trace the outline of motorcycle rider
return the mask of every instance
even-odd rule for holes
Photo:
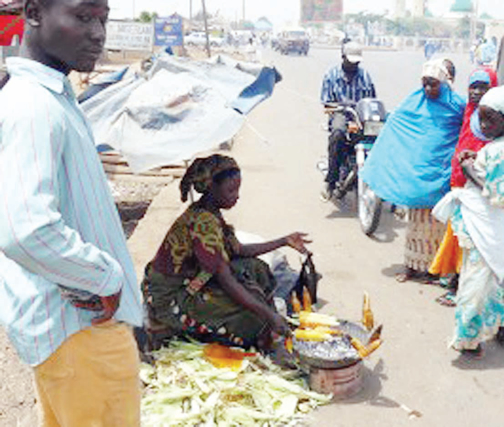
[[[369,73],[359,66],[362,61],[362,47],[358,43],[348,42],[342,45],[342,63],[328,71],[324,77],[322,86],[321,97],[322,104],[327,107],[334,103],[353,104],[364,98],[376,98],[375,87]],[[329,123],[330,134],[328,144],[328,171],[325,179],[326,185],[322,196],[325,201],[329,200],[337,188],[337,184],[339,180],[340,167],[349,150],[346,144],[347,125],[350,119],[343,113],[335,113],[330,116]]]

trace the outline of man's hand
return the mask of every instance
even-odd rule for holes
[[[96,317],[92,320],[92,325],[98,325],[106,322],[111,319],[112,319],[118,308],[120,303],[121,295],[121,291],[113,295],[105,297],[99,297],[103,308],[100,315]]]
[[[296,250],[302,254],[307,254],[309,252],[305,245],[311,243],[312,241],[305,238],[309,235],[305,233],[296,232],[285,237],[286,244]]]

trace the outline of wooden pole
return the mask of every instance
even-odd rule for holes
[[[206,46],[207,54],[210,59],[211,56],[210,43],[209,39],[208,22],[207,17],[205,0],[202,0],[203,17],[206,37]]]

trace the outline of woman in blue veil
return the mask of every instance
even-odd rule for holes
[[[431,210],[436,204],[450,189],[451,161],[457,142],[462,122],[465,105],[465,100],[451,89],[447,82],[448,73],[441,59],[424,63],[422,75],[422,87],[407,97],[390,116],[369,155],[360,176],[380,198],[393,204],[409,208],[405,258],[405,273],[397,276],[397,280],[404,281],[410,278],[427,276],[430,265],[443,238],[445,226],[432,217]]]

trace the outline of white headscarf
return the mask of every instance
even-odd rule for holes
[[[422,77],[429,77],[434,78],[442,82],[446,82],[448,78],[448,72],[444,64],[443,65],[443,60],[433,60],[426,62],[423,66]]]
[[[481,100],[479,106],[483,105],[491,108],[504,114],[504,86],[499,86],[491,89],[485,94]]]

